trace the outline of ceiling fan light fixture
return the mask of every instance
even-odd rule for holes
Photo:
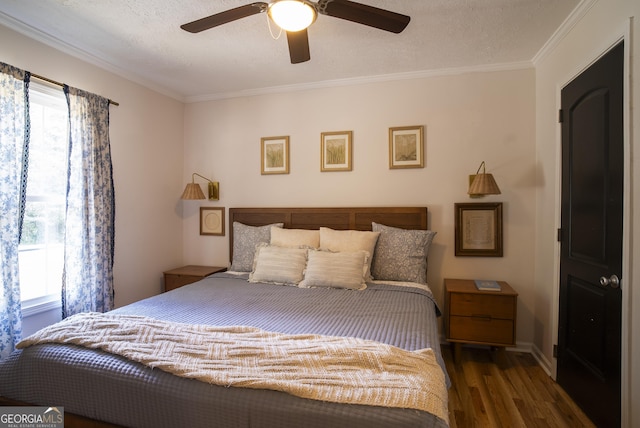
[[[315,20],[317,16],[317,12],[313,4],[305,0],[280,0],[274,2],[269,6],[268,13],[269,17],[280,27],[284,30],[290,32],[295,32],[303,30],[309,27]]]

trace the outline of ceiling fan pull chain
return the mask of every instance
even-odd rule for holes
[[[268,15],[269,14],[265,14],[266,19],[268,24],[269,31],[271,35],[271,36],[274,40],[278,40],[280,37],[282,33],[282,28],[278,26],[279,31],[277,35],[274,35],[274,33],[271,24],[271,20]]]

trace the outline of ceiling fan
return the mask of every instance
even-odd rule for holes
[[[257,14],[266,12],[271,19],[286,32],[288,43],[291,63],[295,64],[310,60],[310,55],[307,28],[314,22],[318,14],[326,15],[347,20],[398,34],[403,31],[410,21],[410,17],[405,15],[347,0],[319,0],[315,3],[307,0],[275,0],[269,3],[263,2],[255,2],[212,15],[180,26],[182,29],[192,33],[197,33],[224,24]],[[294,20],[293,24],[283,22],[281,18]],[[297,13],[301,16],[302,21],[292,17]]]

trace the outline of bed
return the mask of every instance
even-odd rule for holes
[[[368,208],[229,208],[230,269],[192,284],[119,308],[106,314],[82,314],[63,321],[25,340],[22,347],[0,364],[0,405],[26,404],[64,407],[66,426],[205,427],[448,427],[447,400],[448,378],[440,350],[436,318],[441,314],[426,283],[428,249],[435,234],[427,228],[427,208],[421,207]],[[130,335],[136,339],[152,336],[151,342],[132,348]],[[162,345],[176,339],[183,345]],[[54,335],[63,343],[50,343]]]

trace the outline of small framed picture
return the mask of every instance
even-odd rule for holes
[[[401,168],[424,168],[424,126],[409,126],[407,127],[401,127],[389,128],[389,165],[390,169]]]
[[[321,133],[321,171],[352,171],[352,141],[353,131],[341,131],[339,132],[327,132]]]
[[[499,257],[503,257],[502,209],[502,202],[494,203],[455,203],[455,256],[476,256]]]
[[[225,236],[225,211],[224,207],[200,207],[200,235]]]
[[[261,138],[261,174],[289,174],[289,136],[279,136],[277,137],[267,137]]]

